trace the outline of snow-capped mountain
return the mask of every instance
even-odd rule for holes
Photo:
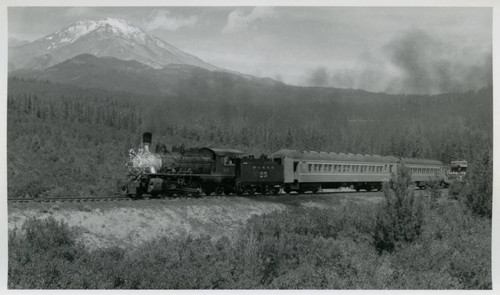
[[[97,56],[109,56],[124,60],[135,60],[152,67],[159,68],[171,64],[183,64],[196,66],[210,70],[223,70],[200,60],[194,56],[184,52],[162,40],[123,20],[119,19],[108,18],[104,20],[82,20],[72,24],[54,33],[25,45],[9,48],[9,64],[15,69],[30,68],[43,69],[51,66],[81,54],[91,54]]]

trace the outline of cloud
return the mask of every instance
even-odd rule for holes
[[[169,10],[159,10],[152,15],[150,20],[144,23],[145,29],[149,31],[157,29],[164,29],[172,31],[178,30],[179,28],[192,26],[198,22],[198,16],[194,15],[186,17],[180,16],[175,16],[171,14]]]
[[[87,7],[70,7],[65,10],[65,14],[68,16],[85,16],[93,12],[91,8]]]
[[[225,33],[233,33],[238,32],[245,29],[252,23],[258,20],[269,18],[275,16],[275,12],[273,7],[255,7],[250,13],[246,15],[244,10],[239,8],[231,12],[228,16],[228,20],[226,26],[221,30]]]

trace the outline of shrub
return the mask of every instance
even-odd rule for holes
[[[124,264],[127,251],[116,246],[112,247],[95,250],[91,252],[87,252],[80,263],[82,275],[82,279],[79,288],[98,289],[107,289],[123,287],[124,282],[123,278],[126,271],[133,271],[130,267],[126,269]]]
[[[50,188],[44,181],[37,179],[38,180],[34,180],[30,181],[21,187],[17,186],[11,186],[10,188],[10,192],[9,194],[16,198],[38,198],[43,196]]]
[[[393,271],[392,278],[385,287],[392,289],[491,289],[491,225],[487,219],[470,214],[460,202],[442,202],[437,205],[435,210],[426,210],[422,233],[419,239],[413,243],[407,243],[389,256],[392,263]]]
[[[41,251],[49,251],[62,247],[75,245],[75,234],[69,229],[68,225],[61,221],[58,221],[52,217],[41,220],[33,218],[27,220],[23,226],[23,230],[25,231],[25,238],[28,245]]]
[[[9,231],[9,288],[32,288],[149,289],[266,289],[270,288],[303,289],[491,289],[491,223],[488,219],[465,213],[461,202],[439,202],[434,209],[424,211],[426,222],[417,229],[416,223],[420,222],[417,201],[402,200],[406,211],[397,206],[396,192],[412,193],[410,184],[406,190],[396,184],[387,184],[391,195],[383,213],[373,213],[370,206],[350,204],[335,209],[297,208],[252,217],[231,240],[225,237],[217,239],[208,236],[194,237],[161,237],[132,249],[113,247],[89,251],[76,242],[75,231],[64,223],[51,218],[42,220],[30,219],[23,226],[23,231]],[[392,234],[393,252],[386,251],[380,256],[373,244],[374,230]],[[417,221],[410,222],[401,215],[405,212]],[[397,180],[401,181],[408,178],[402,171]]]
[[[441,189],[441,181],[436,178],[433,179],[433,180],[429,182],[427,186],[428,186],[429,190],[428,189],[429,199],[429,204],[431,209],[435,208],[437,204],[437,200],[441,197],[442,194]]]
[[[493,172],[492,151],[490,148],[486,148],[481,152],[477,153],[470,166],[467,173],[465,185],[462,198],[463,202],[477,215],[491,218],[492,214],[492,188]]]
[[[461,193],[463,189],[464,185],[465,184],[461,181],[455,180],[451,182],[448,192],[449,197],[452,199],[458,200]]]
[[[385,251],[391,252],[402,242],[413,242],[420,234],[423,221],[423,205],[421,197],[416,197],[414,193],[414,185],[408,168],[402,165],[398,169],[397,174],[388,182],[384,184],[384,192],[385,202],[378,210],[375,229],[373,236],[375,248],[380,252]]]
[[[55,186],[51,188],[51,189],[44,192],[43,197],[54,198],[59,198],[66,197],[68,194],[67,189],[63,187],[59,186]]]
[[[80,272],[80,265],[79,260],[86,254],[82,246],[76,242],[74,232],[65,224],[61,222],[57,222],[54,218],[50,217],[42,220],[34,219],[27,220],[23,226],[24,235],[14,231],[9,233],[9,259],[8,284],[10,288],[74,288],[79,286]]]
[[[232,262],[231,245],[227,238],[223,238],[217,241],[213,241],[208,236],[171,239],[163,237],[150,242],[127,255],[124,263],[123,284],[120,288],[169,289],[205,289],[224,288],[232,278],[231,271]]]
[[[370,271],[370,259],[375,259],[363,245],[370,246],[369,241],[373,227],[375,217],[368,206],[362,206],[350,204],[337,209],[296,208],[280,212],[252,217],[241,230],[235,244],[236,262],[237,284],[233,287],[244,288],[353,288],[357,286],[370,286],[369,279],[374,276],[365,274]],[[356,260],[360,255],[364,257],[360,260]],[[362,252],[355,252],[360,248]]]

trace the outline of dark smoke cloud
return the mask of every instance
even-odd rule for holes
[[[350,69],[342,69],[333,71],[329,70],[324,67],[319,67],[309,72],[306,80],[308,85],[313,86],[317,86],[343,88],[362,89],[374,92],[381,92],[386,88],[387,82],[386,65],[384,61],[374,57],[370,52],[366,51],[359,56],[357,63],[356,62]]]
[[[311,86],[321,86],[321,87],[330,85],[330,76],[325,67],[319,67],[315,69],[314,69],[309,76],[307,83]]]
[[[491,52],[482,53],[473,48],[466,49],[446,43],[431,36],[423,31],[413,30],[398,37],[385,46],[389,55],[389,59],[395,67],[401,70],[402,77],[393,81],[389,88],[399,92],[423,94],[431,94],[449,92],[461,92],[482,87],[492,83]]]
[[[491,49],[483,52],[478,47],[470,48],[461,47],[461,44],[456,44],[438,39],[422,31],[412,30],[399,35],[383,47],[384,56],[378,58],[367,52],[362,53],[355,64],[350,69],[330,70],[323,67],[319,67],[309,72],[305,80],[308,86],[324,86],[361,89],[374,92],[417,94],[432,94],[473,90],[492,84],[492,56]]]
[[[349,88],[355,88],[356,86],[356,73],[351,69],[352,70],[344,69],[346,70],[342,70],[335,72],[333,72],[330,79],[330,86],[336,87]]]
[[[282,75],[278,74],[275,74],[273,77],[274,80],[281,82],[283,82],[283,78]]]

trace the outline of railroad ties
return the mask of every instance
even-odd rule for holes
[[[203,195],[198,197],[194,196],[169,196],[147,197],[136,199],[125,196],[118,195],[107,197],[95,197],[73,198],[69,197],[57,198],[9,198],[7,203],[31,203],[29,202],[39,203],[72,202],[76,203],[97,202],[105,202],[128,201],[143,201],[166,200],[179,200],[202,199],[219,199],[228,198],[245,197],[249,198],[254,197],[260,198],[281,196],[286,197],[290,195],[281,193],[277,195],[269,194],[258,194],[250,195],[246,194],[242,195],[233,195],[235,194],[227,195],[223,194],[219,195],[211,195],[207,196]],[[373,194],[373,192],[358,192],[354,191],[317,192],[316,194],[311,193],[306,195],[340,194],[338,193],[348,194]],[[292,194],[297,195],[301,194]]]
[[[9,198],[8,201],[10,203],[28,203],[32,202],[39,203],[44,203],[67,202],[73,202],[77,203],[82,202],[97,202],[120,201],[130,201],[131,199],[127,197],[119,196],[115,196],[111,197],[107,197],[79,198],[62,197],[64,198]]]

